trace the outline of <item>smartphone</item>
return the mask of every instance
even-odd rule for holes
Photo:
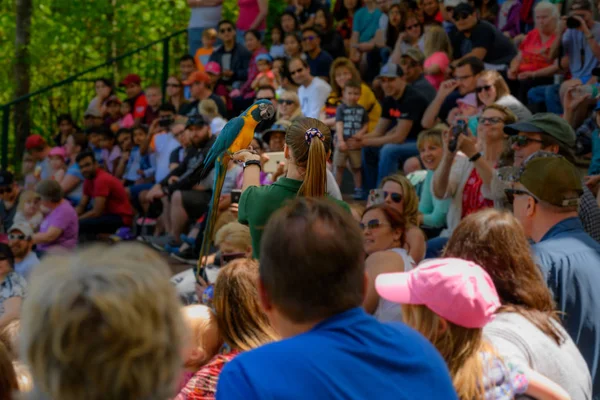
[[[263,171],[266,173],[275,173],[280,163],[285,161],[285,159],[284,152],[267,152],[269,153],[265,153],[267,157],[268,155],[268,160],[263,166]]]
[[[467,134],[466,127],[466,123],[463,119],[459,119],[456,123],[451,129],[451,137],[450,141],[448,145],[448,149],[452,152],[456,151],[457,146],[458,138],[460,134]]]
[[[231,193],[231,203],[234,204],[238,204],[241,196],[242,191],[239,189],[233,189]]]

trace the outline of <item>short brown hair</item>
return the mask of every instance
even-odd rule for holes
[[[361,90],[362,88],[362,82],[358,80],[351,79],[345,84],[344,89],[349,88],[355,88]]]
[[[362,304],[364,295],[364,251],[362,234],[355,220],[339,206],[330,200],[298,197],[271,217],[266,227],[261,241],[260,278],[270,300],[282,313],[295,322],[299,323],[327,318]]]

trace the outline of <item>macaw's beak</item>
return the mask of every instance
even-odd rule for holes
[[[275,109],[273,105],[268,103],[264,109],[260,111],[260,116],[262,120],[268,120],[272,118],[275,114]]]

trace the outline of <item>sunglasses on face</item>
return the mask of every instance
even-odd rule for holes
[[[518,189],[507,188],[505,191],[506,196],[509,203],[512,204],[514,203],[515,196],[522,195],[524,195],[531,196],[534,200],[536,204],[538,201],[535,197],[534,195],[529,192],[524,190]]]
[[[225,33],[234,31],[233,30],[233,28],[229,27],[227,28],[222,28],[218,31],[221,33]]]
[[[8,260],[8,257],[4,256],[5,255],[0,255],[0,261],[3,261]]]
[[[238,252],[236,253],[221,254],[220,256],[221,262],[221,266],[224,266],[230,262],[237,259],[245,258],[246,254],[242,252]]]
[[[369,220],[366,224],[361,222],[359,225],[361,230],[364,231],[367,227],[369,230],[373,230],[378,228],[382,226],[389,225],[379,221],[378,219],[371,219],[373,220]]]
[[[305,68],[301,68],[293,71],[290,71],[292,76],[297,74],[298,73],[302,72],[304,69]]]
[[[494,125],[505,121],[501,118],[497,117],[480,117],[478,122],[484,125]]]
[[[466,19],[471,15],[467,13],[460,13],[453,16],[453,17],[456,22]]]
[[[307,36],[302,38],[302,41],[306,42],[307,41],[312,41],[316,39],[316,36]]]
[[[12,188],[10,187],[6,187],[8,188],[0,188],[0,195],[5,194],[11,193],[12,192]]]
[[[390,192],[384,191],[380,189],[375,189],[371,191],[370,196],[370,202],[375,204],[379,203],[383,203],[389,196],[393,203],[400,203],[402,200],[402,194],[394,192]]]
[[[24,234],[16,234],[12,233],[8,235],[9,240],[23,240],[27,239],[27,236]]]
[[[485,91],[489,91],[492,87],[491,85],[483,85],[485,86],[480,86],[476,88],[476,92],[479,93],[483,92],[485,89]]]
[[[291,105],[296,103],[292,100],[280,100],[279,102],[280,104]]]
[[[516,136],[512,136],[510,139],[510,144],[514,144],[518,146],[519,147],[523,147],[527,146],[530,142],[540,143],[544,143],[543,142],[542,140],[530,138],[526,136],[518,135]]]
[[[412,25],[406,26],[406,30],[411,30],[417,27],[419,27],[419,24],[414,24]]]

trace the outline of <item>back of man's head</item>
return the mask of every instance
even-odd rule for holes
[[[269,301],[279,312],[292,321],[298,323],[318,321],[361,305],[364,297],[364,255],[362,234],[354,219],[338,205],[327,199],[317,199],[300,197],[278,211],[271,217],[262,237],[260,264],[260,278]]]
[[[47,257],[33,274],[28,295],[24,302],[21,323],[20,355],[30,366],[36,390],[45,398],[58,400],[85,399],[91,400],[110,399],[136,400],[141,399],[163,400],[172,397],[182,364],[181,351],[185,335],[179,300],[169,280],[169,267],[155,255],[144,248],[130,245],[121,245],[110,248],[102,247],[90,248],[77,254]]]

